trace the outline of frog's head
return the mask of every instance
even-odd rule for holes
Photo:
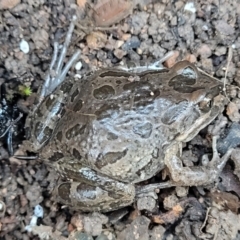
[[[224,107],[225,97],[221,93],[223,86],[222,82],[197,69],[194,65],[186,61],[182,61],[175,65],[170,71],[174,71],[173,77],[170,79],[169,84],[175,92],[175,102],[167,110],[163,115],[162,120],[163,123],[168,125],[177,132],[176,140],[186,142],[191,140],[195,136],[205,127],[209,124],[223,111]]]

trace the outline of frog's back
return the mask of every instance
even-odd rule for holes
[[[149,80],[148,73],[144,76],[140,76],[141,80],[137,79],[130,83],[131,74],[123,71],[117,72],[103,72],[97,73],[89,79],[85,80],[79,84],[80,87],[76,89],[70,94],[70,98],[63,115],[56,129],[53,137],[49,146],[58,146],[58,148],[64,155],[73,156],[86,165],[91,167],[114,178],[124,181],[135,182],[141,181],[150,177],[163,168],[162,153],[162,146],[168,143],[169,129],[161,123],[160,113],[165,111],[172,102],[160,97],[160,85],[156,85],[153,74]],[[159,72],[155,72],[157,77],[159,77]],[[163,72],[162,79],[165,76]],[[159,78],[157,82],[161,82]]]
[[[176,121],[182,110],[186,112],[188,108],[187,119],[191,113],[192,122],[198,117],[198,113],[193,112],[186,98],[190,96],[190,93],[183,93],[175,91],[172,87],[169,87],[169,74],[168,70],[143,73],[136,75],[121,70],[112,72],[104,70],[96,73],[89,78],[80,82],[79,88],[75,88],[70,94],[69,101],[66,106],[65,111],[57,127],[49,145],[51,151],[60,152],[62,154],[55,154],[53,160],[57,160],[63,156],[72,157],[78,159],[86,166],[90,167],[113,178],[126,182],[138,182],[150,178],[163,168],[164,164],[164,148],[172,142],[183,126],[181,124],[175,125],[171,123]],[[174,116],[169,115],[168,112],[174,112]]]

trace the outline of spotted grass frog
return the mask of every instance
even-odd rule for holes
[[[80,52],[78,50],[63,69],[63,60],[70,41],[74,25],[74,20],[70,26],[64,46],[58,61],[56,63],[58,46],[55,44],[53,61],[50,66],[50,72],[55,71],[55,75],[48,74],[41,93],[40,102],[27,119],[26,128],[28,139],[23,144],[26,150],[39,153],[39,158],[44,160],[54,167],[59,174],[67,180],[59,185],[56,190],[58,200],[76,209],[80,209],[84,211],[109,211],[123,207],[132,203],[140,188],[135,188],[139,183],[152,177],[164,168],[168,169],[171,179],[166,185],[158,184],[159,188],[173,185],[179,186],[204,185],[213,182],[218,176],[232,151],[228,151],[221,159],[218,155],[216,148],[216,137],[213,137],[213,158],[207,166],[184,167],[181,160],[181,143],[190,141],[202,129],[210,123],[223,111],[225,98],[221,93],[222,83],[200,71],[192,64],[187,61],[178,62],[171,69],[158,68],[154,64],[144,68],[135,68],[130,70],[116,68],[100,70],[78,81],[64,80],[68,70],[79,56]]]

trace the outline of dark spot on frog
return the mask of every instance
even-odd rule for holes
[[[138,106],[140,107],[136,106],[137,107],[138,107],[136,111],[138,111],[136,112],[142,114],[146,115],[151,114],[154,109],[154,106],[150,104],[149,106],[146,102],[145,105],[146,106]]]
[[[106,99],[114,95],[115,95],[115,91],[113,87],[108,85],[103,85],[105,86],[102,86],[96,89],[94,89],[93,94],[93,96],[97,99],[101,100]]]
[[[74,158],[79,160],[83,158],[82,157],[79,152],[76,148],[73,148],[73,153],[72,153],[74,157]]]
[[[135,92],[135,90],[138,94],[139,90],[145,89],[146,90],[148,89],[149,90],[151,89],[151,85],[148,82],[144,81],[134,81],[136,82],[131,82],[126,84],[123,86],[123,90],[127,91],[128,90],[133,91],[131,92]]]
[[[107,138],[109,140],[114,140],[118,139],[118,136],[116,134],[109,132],[108,131]]]
[[[127,200],[121,199],[121,203],[120,204],[121,206],[125,206],[129,205],[129,200]],[[109,203],[109,209],[116,209],[116,202],[112,202],[114,203]]]
[[[38,108],[36,112],[36,116],[38,116],[38,118],[42,118],[43,116],[42,109],[40,108]]]
[[[69,81],[64,81],[60,86],[60,90],[65,93],[71,92],[70,91],[73,86],[73,83],[72,83]]]
[[[57,101],[55,100],[57,99],[53,98],[48,97],[46,101],[46,105],[47,109],[51,108],[49,107],[52,106],[54,101]]]
[[[80,183],[77,187],[77,191],[80,196],[84,199],[84,198],[87,199],[85,198],[92,200],[96,199],[96,195],[97,191],[96,192],[96,187],[83,183]]]
[[[188,78],[184,76],[180,75],[178,75],[174,77],[169,81],[168,85],[171,86],[177,86],[194,85],[196,83],[196,79],[194,78]]]
[[[99,169],[100,169],[105,166],[109,164],[112,164],[118,161],[119,160],[120,160],[126,155],[128,150],[126,148],[124,151],[120,152],[109,152],[104,155],[100,154],[99,155],[97,158],[96,165]]]
[[[36,123],[36,127],[34,133],[34,135],[37,140],[40,144],[45,143],[46,143],[47,139],[48,141],[52,135],[53,131],[53,129],[52,129],[47,126],[43,127],[43,124],[41,122],[37,122],[39,123]]]
[[[115,116],[115,117],[118,116],[120,110],[118,105],[114,104],[109,104],[107,103],[105,104],[98,109],[95,113],[95,116],[96,114],[98,120],[104,120],[104,122],[107,118],[111,118]]]
[[[75,104],[73,108],[74,113],[75,112],[80,111],[83,105],[82,101],[80,98]]]
[[[108,196],[114,199],[118,199],[122,197],[122,194],[118,194],[117,191],[108,191]]]
[[[63,158],[64,156],[65,155],[59,152],[54,152],[54,154],[48,159],[52,162],[54,162],[58,161],[58,160]]]
[[[163,115],[163,118],[162,116],[161,120],[164,124],[169,125],[178,120],[182,115],[184,111],[186,111],[187,108],[189,104],[188,101],[183,101],[179,103],[174,105],[170,106]]]
[[[152,153],[153,158],[158,158],[159,156],[159,148],[155,148]]]
[[[76,125],[69,129],[66,133],[66,138],[69,140],[74,137],[79,135],[83,134],[86,127],[86,125],[84,125],[76,124]]]
[[[107,77],[127,77],[131,76],[131,73],[120,71],[121,72],[113,71],[106,71],[102,73],[98,76],[102,78]]]
[[[61,113],[61,112],[63,109],[64,104],[60,103],[57,98],[57,96],[53,97],[52,99],[49,97],[47,98],[46,103],[46,107],[51,115],[56,115],[60,113]]]
[[[79,91],[77,88],[71,96],[71,101],[72,103],[77,95],[78,97]]]
[[[194,69],[189,66],[185,68],[184,69],[181,74],[182,75],[187,78],[192,79],[196,79],[197,77],[197,75]]]
[[[58,189],[58,195],[64,200],[69,202],[70,203],[71,203],[70,194],[71,184],[69,183],[63,183],[59,185],[57,191]]]
[[[62,131],[59,131],[56,136],[57,140],[60,142],[62,142],[62,138],[63,136]]]
[[[152,125],[150,122],[144,122],[146,123],[141,123],[133,127],[133,132],[138,135],[142,138],[149,138],[151,135],[153,126]]]
[[[120,80],[116,80],[116,84],[118,85],[122,84],[122,81]]]

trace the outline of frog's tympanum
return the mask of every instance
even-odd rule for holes
[[[61,176],[68,180],[57,187],[58,199],[65,204],[84,211],[109,211],[129,205],[135,200],[137,184],[152,177],[165,167],[168,171],[173,184],[177,186],[205,185],[216,180],[230,154],[230,150],[221,159],[218,155],[216,148],[216,138],[213,138],[213,158],[207,166],[184,167],[180,158],[181,152],[181,143],[189,141],[202,129],[210,123],[223,111],[225,98],[221,93],[222,83],[200,71],[192,64],[187,61],[181,61],[169,69],[157,68],[153,65],[143,68],[126,70],[117,68],[100,70],[78,81],[64,80],[66,73],[78,56],[78,51],[63,70],[63,55],[57,64],[53,59],[50,67],[51,71],[55,68],[55,78],[48,74],[42,95],[43,99],[29,117],[26,124],[28,140],[24,142],[25,149],[38,153],[40,159],[48,160]],[[72,22],[64,48],[68,46],[74,25]],[[54,53],[56,59],[57,52],[56,47]],[[48,91],[52,92],[49,96]]]

